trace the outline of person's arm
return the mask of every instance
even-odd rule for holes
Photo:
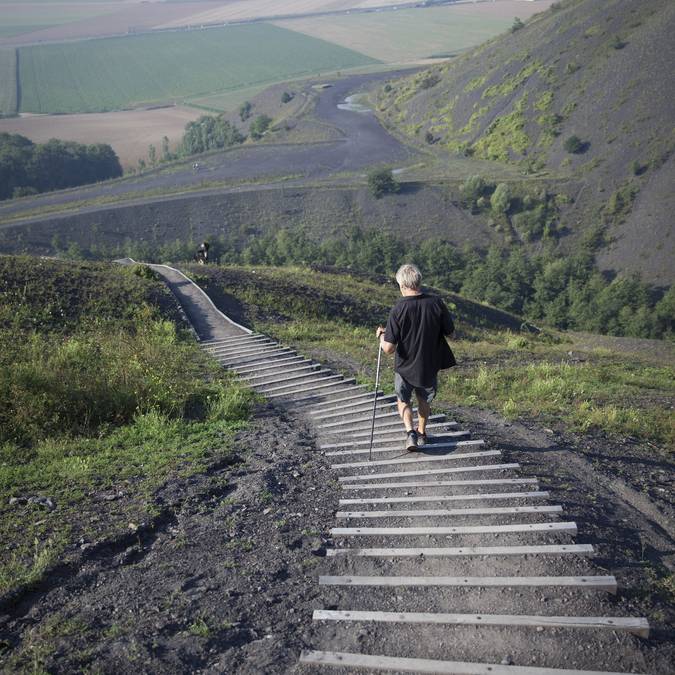
[[[376,335],[380,343],[381,348],[385,354],[390,355],[394,353],[396,349],[396,344],[388,342],[384,339],[385,330],[382,326],[378,326],[376,330]]]
[[[445,337],[450,336],[454,331],[454,323],[447,307],[441,299],[441,322],[442,332]]]

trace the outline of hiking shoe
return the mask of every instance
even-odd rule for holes
[[[427,433],[422,433],[417,430],[416,429],[417,439],[417,443],[418,447],[420,447],[425,446],[428,442],[428,438],[426,434]]]
[[[412,430],[407,432],[405,449],[408,451],[416,451],[418,448],[418,439],[416,431]]]

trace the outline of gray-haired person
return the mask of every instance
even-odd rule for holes
[[[453,333],[454,325],[448,309],[440,297],[423,292],[421,285],[421,273],[415,265],[405,264],[396,272],[396,279],[403,297],[391,308],[386,328],[380,326],[375,330],[382,349],[386,354],[395,354],[395,387],[398,409],[406,430],[406,450],[413,451],[427,442],[426,426],[431,413],[430,405],[436,393],[438,371],[456,365],[455,358],[445,338]],[[413,390],[418,400],[418,428],[414,428],[411,401]]]

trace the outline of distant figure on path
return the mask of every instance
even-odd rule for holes
[[[402,297],[390,311],[386,329],[381,326],[377,327],[376,335],[385,354],[395,354],[395,388],[398,410],[406,430],[405,448],[409,451],[414,451],[427,443],[426,426],[431,413],[430,405],[436,394],[438,371],[456,365],[455,358],[445,338],[454,332],[454,324],[446,305],[440,297],[423,292],[421,288],[421,273],[415,265],[405,264],[395,273]],[[413,391],[415,391],[418,404],[418,428],[414,428],[411,401]]]
[[[206,264],[208,261],[208,256],[209,246],[208,242],[203,242],[198,248],[195,258],[199,264]]]

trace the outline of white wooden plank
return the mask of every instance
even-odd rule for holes
[[[372,413],[372,406],[371,409],[371,415],[367,415],[349,419],[316,425],[318,429],[328,429],[346,426],[352,427],[361,422],[371,422],[373,418]],[[375,420],[381,419],[394,418],[400,421],[400,416],[397,410],[385,411],[375,414]],[[413,414],[417,414],[417,408],[413,408]]]
[[[269,358],[269,357],[284,354],[296,354],[296,351],[283,347],[271,347],[254,351],[250,353],[237,355],[236,357],[229,357],[225,359],[218,357],[215,358],[220,364],[228,366],[245,361],[254,360],[260,357]]]
[[[415,503],[436,503],[462,501],[475,501],[513,499],[546,498],[551,494],[547,491],[528,491],[526,492],[486,493],[482,493],[455,495],[436,495],[420,496],[388,497],[370,498],[366,499],[350,498],[339,499],[339,505],[378,504]]]
[[[437,526],[409,527],[369,527],[334,528],[330,530],[331,536],[408,536],[431,535],[497,534],[531,532],[563,532],[575,535],[578,529],[575,522],[558,522],[556,523],[526,523],[506,525]]]
[[[410,477],[414,476],[435,475],[440,475],[452,473],[504,470],[508,470],[520,468],[519,463],[506,463],[502,464],[457,467],[442,469],[411,471],[405,471],[386,473],[375,473],[363,475],[343,476],[337,478],[341,482],[377,480],[384,478]]]
[[[370,412],[372,415],[373,401],[368,401],[356,407],[350,408],[341,408],[339,412],[333,412],[317,413],[310,411],[313,420],[323,420],[344,417],[348,415],[364,413]],[[375,409],[380,412],[395,410],[396,401],[385,401],[381,398],[377,398],[378,403]],[[396,397],[388,397],[392,398]]]
[[[257,387],[261,393],[275,393],[287,389],[291,389],[298,386],[295,382],[290,384],[277,386],[268,389],[266,385],[257,385]],[[317,378],[308,380],[300,384],[304,385],[319,382],[323,383],[325,382],[337,380],[342,380],[343,375],[337,374],[336,375],[324,376]],[[333,372],[331,371],[321,371],[324,372]]]
[[[262,380],[280,376],[287,376],[293,374],[308,373],[306,372],[318,371],[320,367],[318,364],[312,364],[311,362],[305,365],[291,364],[292,367],[285,366],[272,368],[272,372],[267,372],[255,375],[238,373],[243,379],[250,382],[256,380]]]
[[[346,484],[341,485],[342,489],[347,491],[380,490],[387,490],[407,488],[420,488],[424,489],[440,487],[507,485],[533,485],[535,488],[539,480],[536,478],[511,478],[507,479],[492,479],[440,481],[436,480],[428,481],[417,481],[350,485]]]
[[[239,342],[263,339],[267,339],[267,336],[260,334],[253,334],[247,335],[244,334],[240,335],[210,340],[200,341],[198,344],[206,349],[214,347],[221,344],[233,344]]]
[[[424,451],[443,449],[458,447],[484,445],[485,441],[479,439],[471,440],[456,440],[471,434],[467,431],[459,431],[457,432],[448,432],[442,436],[447,441],[440,441],[424,446]],[[393,447],[388,437],[379,437],[376,442],[388,444],[383,447],[373,447],[372,453],[382,453],[401,452],[402,448],[400,443]],[[369,446],[355,449],[326,452],[326,457],[339,456],[347,456],[369,454]],[[360,443],[356,443],[353,445],[360,445]]]
[[[459,577],[441,576],[338,576],[325,575],[319,577],[319,585],[358,586],[415,587],[549,587],[582,588],[592,590],[601,590],[613,593],[617,592],[617,583],[614,576],[596,576],[590,575],[582,577],[568,576],[507,576],[495,577],[466,576]]]
[[[210,353],[218,357],[225,357],[232,354],[243,353],[272,345],[279,346],[279,343],[276,342],[269,339],[264,339],[262,340],[258,340],[252,343],[249,343],[233,345],[220,346],[210,350]]]
[[[278,367],[278,364],[294,360],[303,359],[303,356],[293,352],[286,352],[279,355],[273,354],[258,361],[250,361],[240,364],[235,364],[233,367],[229,368],[237,373],[253,372],[264,367]]]
[[[396,439],[400,439],[402,444],[406,436],[402,422],[398,421],[384,424],[380,423],[375,425],[375,433],[378,438],[386,438],[389,442],[394,443]],[[369,443],[370,435],[370,427],[361,431],[355,433],[349,432],[350,441],[345,441],[322,444],[318,446],[321,450],[353,447],[357,445],[362,446],[365,442]],[[428,423],[427,429],[433,430],[442,429],[446,431],[449,427],[457,425],[457,422],[450,420]],[[364,439],[362,443],[359,439]]]
[[[611,617],[565,616],[464,614],[420,612],[401,612],[346,610],[322,610],[313,611],[313,620],[322,621],[341,621],[450,625],[482,625],[556,628],[601,629],[628,632],[647,639],[649,635],[649,624],[646,618],[638,617]]]
[[[544,545],[483,546],[455,547],[417,547],[395,548],[339,548],[326,550],[326,557],[333,557],[345,555],[359,557],[444,557],[493,555],[498,556],[543,554],[548,555],[575,554],[594,554],[593,546],[589,544],[572,544],[568,545],[548,544]]]
[[[305,403],[309,401],[314,401],[318,398],[328,399],[331,397],[344,394],[346,392],[360,390],[362,390],[366,387],[363,385],[352,385],[354,386],[336,388],[332,391],[309,395],[301,398],[297,398],[293,399],[293,403],[297,404],[300,403]],[[351,378],[345,381],[346,383],[355,382],[355,378]]]
[[[411,517],[435,517],[514,514],[533,513],[561,513],[563,510],[561,505],[545,505],[541,506],[499,507],[474,508],[409,510],[361,511],[337,512],[335,518],[340,519],[390,518]]]
[[[329,465],[333,469],[357,468],[379,466],[408,465],[412,466],[423,463],[434,463],[446,461],[461,460],[472,458],[494,457],[502,455],[500,450],[487,450],[489,451],[471,452],[451,453],[440,455],[427,455],[420,452],[407,453],[405,457],[392,459],[354,462],[346,462]]]
[[[298,355],[294,350],[286,349],[277,349],[267,352],[256,353],[256,354],[225,362],[219,362],[225,367],[235,369],[239,365],[244,365],[248,366],[253,364],[262,363],[278,356],[287,355]]]
[[[279,368],[281,363],[281,367],[294,366],[302,364],[308,364],[312,363],[312,359],[306,359],[301,356],[294,356],[280,359],[273,361],[269,361],[266,365],[243,368],[244,369],[237,368],[236,370],[239,375],[246,375],[250,373],[256,373]]]
[[[406,434],[400,417],[396,416],[394,417],[376,421],[376,428],[379,429],[393,428],[394,434],[398,428],[403,438]],[[367,423],[359,423],[350,428],[350,437],[355,438],[362,438],[370,435],[371,423]],[[442,422],[446,425],[454,423],[446,421],[446,416],[443,414],[431,415],[428,421],[437,423]],[[343,433],[341,429],[337,429],[332,432],[337,435]],[[415,417],[414,422],[416,426],[418,421]],[[323,432],[328,435],[328,429]],[[352,433],[354,432],[364,432],[362,433]]]
[[[373,670],[432,674],[437,675],[626,675],[621,673],[602,671],[590,671],[522,666],[467,662],[445,661],[417,658],[362,654],[343,652],[315,651],[302,651],[299,661],[304,664]]]
[[[246,356],[253,353],[258,352],[272,348],[280,348],[284,346],[271,341],[267,342],[262,342],[251,346],[247,346],[244,348],[234,348],[223,351],[219,350],[212,353],[213,357],[221,361],[240,356]]]
[[[318,403],[308,412],[312,415],[328,410],[335,410],[353,406],[365,406],[372,410],[372,406],[374,391],[368,391],[361,394],[339,398]],[[378,394],[378,401],[387,398],[396,398],[394,397],[386,397],[381,390]],[[334,404],[343,402],[342,406],[338,407]],[[343,403],[346,401],[352,401],[352,404]],[[361,402],[362,399],[369,399]]]
[[[297,372],[289,375],[271,380],[265,380],[261,382],[251,382],[251,386],[258,388],[264,388],[282,382],[292,382],[294,383],[287,386],[296,386],[303,383],[296,381],[301,380],[309,377],[313,377],[319,375],[335,372],[327,369],[319,370],[312,368],[301,373]],[[284,373],[276,373],[273,375],[281,375]]]
[[[268,395],[268,392],[263,392],[267,398],[287,397],[296,395],[296,394],[336,387],[345,384],[353,383],[355,381],[354,377],[349,379],[318,385],[298,389],[294,391],[279,393],[275,393]],[[325,380],[334,378],[322,378]]]

